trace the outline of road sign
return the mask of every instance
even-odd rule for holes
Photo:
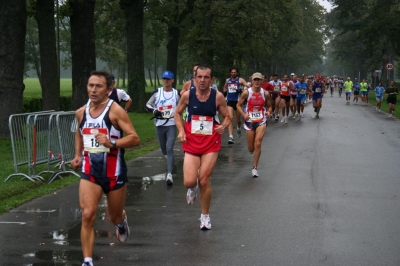
[[[392,71],[394,68],[394,64],[391,62],[387,62],[389,63],[386,63],[385,67],[387,71]]]
[[[375,70],[376,73],[381,73],[383,71],[381,70]]]
[[[378,73],[376,72],[374,72],[373,75],[373,77],[378,77]]]

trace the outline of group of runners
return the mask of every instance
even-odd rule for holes
[[[290,112],[293,118],[304,117],[304,104],[311,99],[318,119],[322,102],[322,98],[325,92],[325,85],[319,74],[308,76],[284,75],[282,80],[275,74],[271,76],[269,81],[259,72],[254,73],[247,82],[239,76],[238,68],[232,68],[224,86],[224,93],[219,92],[214,85],[213,69],[206,65],[196,64],[193,68],[193,79],[186,82],[180,92],[173,88],[174,73],[165,70],[162,75],[163,87],[156,90],[146,104],[146,109],[154,114],[156,131],[161,150],[167,161],[166,182],[170,187],[173,183],[172,173],[174,164],[173,147],[176,139],[181,142],[184,153],[183,172],[183,183],[187,189],[186,200],[189,205],[193,204],[199,193],[201,206],[200,230],[208,230],[212,228],[209,214],[212,192],[210,180],[221,148],[222,136],[228,127],[229,138],[227,143],[234,144],[232,119],[236,110],[236,135],[241,136],[242,119],[245,130],[248,150],[253,156],[251,176],[256,179],[259,175],[257,167],[261,154],[261,146],[267,127],[267,120],[271,118],[278,122],[282,111],[282,123],[287,123]],[[126,242],[130,232],[124,207],[127,190],[127,168],[124,156],[124,149],[139,145],[140,140],[125,110],[113,100],[111,96],[115,90],[113,86],[113,76],[105,71],[93,71],[89,77],[87,87],[89,101],[76,112],[78,124],[75,137],[75,157],[71,163],[73,169],[81,169],[81,178],[79,188],[79,200],[82,211],[81,240],[84,260],[82,266],[93,266],[92,258],[95,238],[94,227],[98,204],[104,192],[107,198],[107,212],[110,220],[116,227],[116,236],[121,243]],[[398,91],[394,84],[386,90],[378,89],[379,93],[388,92],[393,113],[396,95]]]

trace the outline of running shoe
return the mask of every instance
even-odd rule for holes
[[[83,262],[82,266],[93,266],[93,263],[87,262]]]
[[[202,218],[198,219],[200,220],[200,230],[209,230],[213,227],[211,225],[210,218],[208,217],[206,218]]]
[[[394,116],[391,114],[390,113],[389,118],[392,118]]]
[[[296,117],[293,113],[292,118],[293,119],[297,118]]]
[[[315,117],[315,118],[319,118],[319,117],[318,113]]]
[[[255,178],[259,177],[258,171],[257,168],[253,168],[252,171],[252,177]]]
[[[188,205],[192,205],[196,199],[197,197],[197,186],[194,188],[189,188],[187,192],[186,198]]]
[[[228,144],[234,144],[234,140],[233,137],[229,137]]]
[[[278,120],[279,122],[279,116],[278,114],[275,118],[276,123]]]
[[[288,121],[288,117],[286,115],[285,119],[284,123],[285,122],[286,125]]]
[[[237,134],[240,139],[241,136],[241,127],[237,127]]]
[[[304,118],[304,114],[302,112],[301,117],[302,118]]]
[[[125,215],[122,228],[118,225],[116,227],[116,234],[119,241],[119,242],[124,243],[126,242],[129,235],[130,235],[130,231],[127,220],[127,216],[125,212]]]
[[[173,183],[173,178],[171,173],[168,173],[166,177],[166,182],[168,186],[171,186]]]

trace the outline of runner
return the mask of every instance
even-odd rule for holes
[[[362,104],[365,105],[367,104],[367,99],[366,101],[367,95],[368,85],[366,81],[365,80],[364,78],[360,84],[360,89],[362,100]]]
[[[133,101],[132,100],[128,94],[123,90],[122,89],[114,88],[115,82],[115,78],[113,74],[110,74],[110,75],[112,79],[112,85],[113,89],[111,91],[108,95],[109,98],[113,100],[117,103],[119,104],[123,101],[125,102],[124,109],[127,113]]]
[[[279,104],[282,109],[282,117],[283,115],[281,122],[287,123],[287,119],[289,114],[290,94],[290,91],[293,90],[293,84],[289,79],[288,75],[286,73],[283,77],[283,82],[281,83],[280,98],[280,102]]]
[[[353,88],[354,90],[353,91],[354,95],[353,102],[356,101],[355,105],[356,104],[358,104],[358,100],[360,89],[360,85],[357,79],[355,79],[355,83],[353,84]]]
[[[280,109],[279,107],[280,99],[279,93],[281,88],[281,83],[282,83],[279,79],[279,78],[278,74],[273,74],[273,80],[269,82],[274,88],[271,99],[272,101],[272,114],[275,119],[276,122],[279,121],[279,117]]]
[[[346,103],[349,104],[350,104],[352,90],[353,88],[353,83],[350,78],[351,77],[347,77],[346,83],[345,81],[344,83],[346,99]]]
[[[147,103],[145,108],[154,114],[155,119],[156,133],[162,153],[167,160],[167,169],[166,182],[169,187],[173,184],[173,178],[172,174],[174,166],[174,150],[173,150],[176,138],[176,127],[174,119],[174,112],[179,101],[179,95],[176,89],[171,87],[174,81],[174,74],[169,71],[163,71],[162,78],[163,87],[157,89],[150,98]]]
[[[247,90],[244,91],[241,96],[237,105],[237,109],[245,120],[244,128],[245,128],[249,154],[253,154],[253,160],[252,177],[255,178],[259,177],[258,170],[258,164],[261,153],[261,146],[264,135],[266,131],[267,121],[272,111],[271,98],[268,92],[261,88],[261,84],[262,74],[257,72],[252,75],[253,79],[253,86]],[[246,107],[242,107],[246,102]]]
[[[116,227],[116,236],[121,243],[126,242],[130,232],[124,207],[127,190],[126,182],[128,182],[126,164],[124,158],[124,148],[138,146],[140,141],[130,120],[124,109],[108,97],[109,92],[112,91],[112,82],[110,74],[104,71],[92,71],[88,80],[87,89],[89,99],[86,105],[75,111],[79,127],[75,135],[75,156],[70,165],[75,169],[82,168],[79,189],[79,200],[82,211],[82,219],[80,236],[84,260],[83,266],[93,266],[92,258],[95,240],[94,227],[98,206],[103,194],[106,193],[109,218]]]
[[[232,120],[225,101],[223,94],[210,88],[214,79],[211,67],[204,65],[199,65],[196,71],[195,79],[197,85],[196,89],[191,89],[183,94],[175,112],[174,118],[178,131],[178,139],[182,144],[182,148],[185,153],[183,165],[184,185],[188,190],[186,197],[188,205],[192,205],[197,197],[197,184],[200,189],[200,198],[202,211],[200,219],[200,230],[208,230],[212,228],[209,214],[212,192],[210,180],[221,146],[221,136]],[[183,126],[182,113],[187,107],[187,117]],[[219,115],[225,118],[220,124]]]
[[[296,105],[298,114],[300,114],[299,119],[304,118],[304,113],[303,115],[304,109],[304,103],[306,99],[306,93],[308,89],[309,85],[304,79],[304,76],[300,76],[299,78],[299,82],[297,82],[294,86],[294,88],[297,92]]]
[[[323,83],[323,82],[320,81],[320,74],[316,74],[315,77],[315,81],[313,81],[310,91],[312,95],[313,105],[314,109],[316,113],[315,118],[319,118],[319,115],[320,109],[322,105],[322,96],[325,92],[325,87]]]
[[[231,77],[226,80],[223,90],[226,95],[227,104],[229,113],[230,113],[231,117],[234,117],[234,110],[236,113],[237,133],[240,138],[241,135],[241,119],[240,114],[236,110],[236,106],[239,98],[242,91],[242,86],[248,88],[250,87],[243,78],[238,77],[239,72],[237,68],[233,67],[230,70]],[[233,122],[228,127],[229,139],[227,144],[234,144],[233,131]]]
[[[296,109],[296,102],[298,91],[293,89],[294,90],[290,90],[290,109],[292,114],[292,118],[295,119]],[[293,73],[291,82],[292,80],[293,88],[298,82],[298,78],[296,74]],[[297,114],[300,115],[300,113]]]
[[[390,85],[387,89],[385,93],[387,95],[387,102],[389,109],[389,117],[395,117],[395,106],[397,102],[397,96],[399,92],[397,87],[395,87],[395,83],[392,79],[392,81],[390,81]]]
[[[328,81],[327,83],[328,83],[330,89],[331,97],[333,97],[333,93],[336,85],[335,80],[333,75]]]
[[[181,95],[188,90],[195,88],[196,88],[196,80],[194,79],[194,75],[196,70],[199,65],[200,64],[194,64],[193,67],[193,74],[191,75],[191,79],[185,82],[180,92],[180,96]]]
[[[338,87],[339,97],[341,97],[344,85],[344,81],[343,77],[339,77],[338,82]]]
[[[383,87],[381,82],[379,82],[377,87],[375,89],[376,102],[377,102],[376,108],[375,110],[380,112],[382,100],[383,100],[383,96],[385,92],[385,91],[384,87]]]

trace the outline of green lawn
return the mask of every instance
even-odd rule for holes
[[[0,176],[0,214],[1,214],[30,200],[50,193],[58,189],[74,183],[78,182],[78,177],[65,175],[63,179],[59,179],[49,184],[40,181],[32,182],[28,180],[21,180],[21,177],[12,177],[9,181],[5,182],[4,181],[9,175],[15,173],[14,166],[11,141],[4,139],[0,139],[0,169],[2,169]],[[156,150],[159,146],[156,137],[154,123],[149,120],[153,115],[149,113],[129,113],[132,122],[141,140],[140,146],[132,149],[126,149],[125,157],[127,161],[144,155],[151,151]],[[18,166],[18,172],[27,174],[28,172],[27,166]],[[37,165],[37,173],[46,168],[46,164]],[[42,176],[46,179],[50,178],[50,173]]]
[[[24,79],[24,81],[25,86],[24,97],[41,97],[41,87],[38,78],[28,78]],[[60,79],[60,90],[61,96],[67,96],[72,94],[72,79],[70,78],[64,78]],[[154,86],[151,87],[149,86],[146,87],[146,92],[153,92],[154,90]],[[177,89],[181,89],[182,85],[177,85]],[[150,85],[150,81],[148,79],[146,84]]]

